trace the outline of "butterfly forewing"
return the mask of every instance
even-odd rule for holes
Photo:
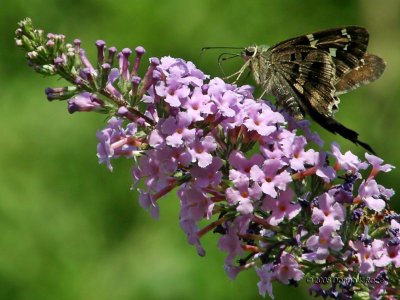
[[[273,74],[280,74],[279,78],[283,78],[287,83],[285,83],[291,91],[290,95],[295,95],[296,100],[303,111],[307,112],[311,109],[315,109],[321,114],[328,116],[333,116],[332,109],[337,103],[334,94],[335,75],[334,74],[335,66],[330,56],[327,52],[316,49],[309,46],[303,46],[295,46],[282,52],[276,52],[272,53],[271,58],[272,62],[271,67]],[[285,108],[287,105],[285,99],[277,99]]]
[[[290,39],[277,44],[271,48],[271,52],[282,51],[286,48],[291,48],[297,45],[306,45],[323,50],[331,55],[336,66],[335,73],[336,77],[339,78],[352,69],[358,66],[366,51],[368,45],[369,37],[368,31],[364,28],[356,26],[349,26],[347,27],[330,29]]]

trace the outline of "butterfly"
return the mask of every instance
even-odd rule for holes
[[[256,83],[262,87],[265,93],[275,97],[278,104],[296,119],[303,119],[307,114],[323,127],[332,133],[336,133],[374,153],[371,147],[358,139],[358,133],[344,126],[334,118],[334,114],[338,109],[339,100],[338,96],[378,79],[384,72],[386,64],[382,58],[366,52],[369,39],[369,33],[365,28],[353,26],[329,29],[288,39],[271,47],[253,45],[243,49],[241,55],[245,63],[239,71],[233,74],[238,79],[246,68],[250,69]]]

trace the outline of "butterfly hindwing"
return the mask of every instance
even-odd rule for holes
[[[385,61],[381,58],[375,55],[370,54],[366,53],[360,62],[360,65],[342,76],[339,81],[335,85],[335,95],[340,95],[348,92],[378,79],[383,73],[385,69],[386,65]]]

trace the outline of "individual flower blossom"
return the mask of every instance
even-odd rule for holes
[[[150,193],[140,189],[138,189],[139,195],[139,202],[142,207],[150,211],[151,215],[154,219],[158,219],[159,217],[159,208],[155,198],[153,194]]]
[[[84,92],[82,93],[77,95],[71,98],[68,102],[68,110],[71,114],[78,111],[82,112],[83,111],[101,111],[103,108],[104,103],[94,95],[88,92]]]
[[[163,82],[159,82],[155,89],[158,96],[163,97],[165,97],[165,102],[166,102],[173,107],[177,107],[181,106],[184,101],[186,101],[190,93],[190,88],[186,85],[181,84],[177,78],[172,78],[174,79],[170,79],[170,81],[168,85],[167,84]]]
[[[117,158],[122,155],[130,157],[136,149],[132,144],[129,139],[135,135],[137,128],[136,124],[130,123],[124,130],[122,126],[123,120],[112,117],[108,122],[107,127],[101,131],[97,132],[96,136],[100,142],[97,146],[97,155],[99,159],[99,163],[106,163],[108,168],[112,171],[112,167],[110,162],[111,158]]]
[[[261,184],[262,191],[266,194],[272,197],[276,197],[277,193],[276,189],[285,190],[288,183],[292,181],[290,174],[286,170],[280,171],[280,170],[285,164],[280,161],[276,159],[269,159],[264,162],[262,169],[256,165],[251,168],[250,172],[250,176],[252,180]]]
[[[227,117],[232,117],[236,114],[238,110],[237,106],[238,102],[238,97],[240,97],[240,95],[232,91],[228,90],[220,94],[213,94],[211,95],[211,99],[215,105],[217,110],[222,116]]]
[[[274,269],[274,274],[276,279],[285,284],[289,284],[290,279],[291,280],[298,281],[302,279],[304,275],[304,271],[303,273],[299,268],[300,267],[298,263],[296,262],[295,257],[291,254],[284,252],[283,252],[281,257],[280,262]]]
[[[360,273],[364,275],[373,272],[375,269],[375,260],[379,259],[382,255],[384,243],[382,240],[376,239],[370,243],[366,245],[362,241],[358,240],[354,241],[350,241],[349,244],[356,252],[355,256],[357,257],[360,271]]]
[[[370,176],[374,177],[375,176],[380,172],[387,172],[391,171],[394,167],[393,165],[387,164],[382,165],[383,161],[383,159],[371,154],[365,153],[365,157],[367,160],[372,166],[372,168]]]
[[[234,280],[240,272],[246,269],[247,268],[245,267],[250,268],[253,266],[249,264],[246,266],[247,265],[243,266],[225,265],[225,271],[230,280]]]
[[[257,165],[261,166],[265,159],[259,154],[255,154],[248,159],[244,156],[242,152],[234,150],[229,156],[228,162],[232,168],[230,171],[229,178],[231,180],[235,183],[237,180],[241,180],[241,177],[245,177],[250,178],[250,171],[253,165]]]
[[[277,199],[267,196],[263,199],[262,209],[266,211],[271,211],[271,215],[268,217],[267,221],[270,225],[275,226],[282,222],[286,218],[290,220],[297,216],[301,210],[301,205],[292,203],[293,199],[294,199],[294,195],[293,191],[289,188],[285,190],[280,192]]]
[[[191,219],[187,219],[183,217],[180,217],[179,220],[180,225],[183,231],[186,233],[188,242],[190,245],[194,245],[196,248],[197,252],[199,256],[205,256],[205,251],[201,244],[200,239],[198,235],[199,230],[195,220]]]
[[[326,182],[330,182],[331,181],[335,178],[336,174],[335,170],[330,166],[327,163],[326,158],[327,160],[327,155],[325,152],[321,151],[313,154],[317,157],[315,157],[315,162],[316,172],[315,174],[321,178]]]
[[[140,179],[144,179],[147,190],[153,192],[161,192],[169,187],[173,188],[176,182],[172,175],[176,168],[176,164],[169,158],[167,159],[162,155],[159,154],[163,152],[162,149],[153,149],[153,151],[148,151],[146,156],[142,156],[139,160],[138,165],[133,168],[132,173],[134,181],[136,184]]]
[[[211,164],[203,168],[204,167],[195,166],[189,171],[192,176],[193,180],[193,186],[201,188],[205,188],[209,186],[218,186],[222,179],[222,173],[219,171],[223,165],[221,159],[217,157],[213,157]]]
[[[256,183],[253,183],[250,187],[249,185],[250,183],[248,177],[241,177],[241,180],[236,181],[235,186],[226,190],[226,196],[228,203],[233,205],[238,204],[236,209],[239,213],[244,214],[249,214],[253,212],[253,201],[259,200],[262,195],[262,191],[260,186]]]
[[[319,207],[314,207],[312,211],[312,215],[311,219],[314,224],[321,224],[326,226],[330,226],[336,230],[340,228],[341,224],[344,220],[345,216],[345,210],[343,206],[337,202],[335,200],[329,193],[325,193],[318,197],[318,201]]]
[[[228,254],[225,260],[225,264],[228,265],[232,265],[234,259],[237,255],[241,255],[243,254],[243,250],[241,246],[241,242],[239,237],[238,234],[240,232],[240,228],[236,226],[232,226],[227,228],[226,229],[226,234],[225,234],[219,239],[218,244],[219,249],[228,253]]]
[[[265,297],[265,295],[268,291],[269,298],[274,299],[272,281],[274,278],[274,273],[272,270],[272,263],[268,264],[264,264],[261,268],[257,268],[257,266],[255,269],[260,280],[257,285],[258,287],[259,292],[261,296]]]
[[[359,188],[359,194],[360,198],[364,201],[368,208],[378,212],[382,211],[385,207],[386,203],[383,199],[380,199],[381,195],[377,182],[373,179],[366,179],[368,180],[362,182]]]
[[[186,113],[182,112],[178,114],[177,118],[173,117],[169,117],[163,122],[161,132],[168,137],[166,137],[166,142],[169,146],[173,147],[177,147],[182,146],[184,142],[189,143],[194,142],[196,130],[188,128],[192,121],[191,117]]]
[[[197,139],[191,143],[187,145],[188,147],[189,153],[191,154],[192,158],[192,162],[196,162],[197,160],[198,165],[203,168],[211,164],[213,157],[211,153],[209,153],[215,150],[217,146],[213,137],[209,136],[200,139]]]
[[[203,93],[200,87],[195,87],[192,94],[186,102],[181,106],[186,109],[186,112],[191,122],[203,121],[205,116],[212,114],[211,110],[212,104],[209,95]]]
[[[304,258],[308,260],[314,260],[318,261],[325,260],[328,256],[330,254],[330,250],[337,251],[343,248],[344,245],[339,235],[335,232],[335,228],[331,226],[321,226],[319,229],[319,234],[309,237],[306,243],[306,247],[313,252],[305,254]]]
[[[170,167],[168,167],[168,169],[176,171],[177,169],[182,168],[186,168],[190,165],[191,161],[191,156],[189,152],[186,147],[160,147],[162,150],[159,154],[160,159],[165,162],[170,163]]]
[[[367,163],[363,162],[355,155],[348,151],[344,154],[341,153],[339,145],[335,143],[332,143],[332,153],[335,158],[339,169],[347,171],[355,172],[366,169],[369,165]]]
[[[249,119],[245,120],[244,124],[248,129],[250,131],[254,130],[262,136],[267,136],[277,130],[276,124],[280,123],[284,123],[285,121],[282,115],[278,113],[272,111],[271,108],[264,104],[261,104],[260,107],[261,111],[255,109],[256,107],[250,110],[249,115]]]
[[[204,192],[194,187],[193,187],[180,191],[179,196],[181,201],[181,205],[180,218],[187,220],[199,221],[206,216],[209,218],[213,208],[214,204],[207,196]]]
[[[389,241],[383,248],[382,256],[374,261],[375,266],[382,267],[392,264],[396,267],[394,268],[400,268],[400,239],[395,240],[397,241]]]
[[[296,171],[302,171],[306,169],[306,165],[315,165],[315,152],[313,149],[305,150],[305,147],[307,144],[306,138],[302,136],[294,136],[291,140],[289,139],[283,142],[283,146],[282,147],[286,157],[289,159],[289,164],[292,169]]]
[[[288,140],[294,140],[295,133],[289,131],[283,128],[281,128],[270,135],[260,138],[260,151],[264,157],[271,159],[276,159],[284,161],[287,165],[289,159],[286,156],[286,154],[283,148],[283,144]]]

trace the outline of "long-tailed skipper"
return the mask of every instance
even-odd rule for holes
[[[356,26],[349,26],[340,28],[330,29],[286,40],[269,48],[264,46],[251,46],[244,49],[241,54],[245,61],[244,66],[234,74],[240,77],[244,70],[249,67],[257,83],[263,88],[266,93],[274,96],[279,104],[290,114],[297,119],[303,119],[306,114],[310,116],[323,127],[333,133],[337,133],[373,153],[372,147],[358,139],[358,133],[344,126],[334,119],[334,113],[338,108],[339,100],[337,96],[378,79],[382,74],[385,68],[385,62],[380,57],[366,53],[369,37],[368,31],[364,28]]]

